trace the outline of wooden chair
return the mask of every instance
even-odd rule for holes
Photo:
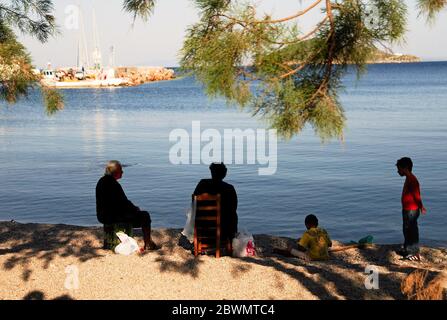
[[[231,241],[227,241],[227,239],[221,239],[221,194],[213,195],[205,193],[200,195],[193,195],[193,200],[195,204],[196,211],[194,227],[194,255],[197,257],[199,253],[214,251],[217,258],[221,258],[221,244],[225,245],[229,254],[231,254]]]

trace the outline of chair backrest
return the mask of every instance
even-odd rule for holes
[[[218,259],[221,255],[221,194],[213,195],[205,193],[198,195],[193,195],[193,199],[195,203],[196,213],[195,212],[194,235],[194,254],[196,256],[204,250],[215,250],[215,254]]]

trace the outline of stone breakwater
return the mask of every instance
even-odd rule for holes
[[[118,78],[124,78],[129,79],[129,85],[139,85],[147,82],[167,80],[171,80],[175,78],[174,70],[161,67],[117,67],[115,70],[115,76]]]

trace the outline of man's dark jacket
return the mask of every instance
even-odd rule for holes
[[[221,194],[221,223],[222,237],[233,239],[237,231],[238,220],[237,211],[237,207],[238,201],[236,192],[233,186],[225,182],[219,180],[207,179],[202,179],[199,183],[195,189],[194,194],[195,195],[206,193],[213,194]]]
[[[112,175],[104,175],[98,182],[96,188],[96,208],[98,221],[103,224],[107,224],[131,221],[134,213],[138,211],[138,208],[132,204],[132,202],[128,200],[121,186]]]

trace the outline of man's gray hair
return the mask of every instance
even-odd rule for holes
[[[105,169],[105,175],[108,175],[113,176],[115,172],[122,168],[122,166],[120,162],[116,160],[110,160],[112,161],[108,161],[108,162]]]

